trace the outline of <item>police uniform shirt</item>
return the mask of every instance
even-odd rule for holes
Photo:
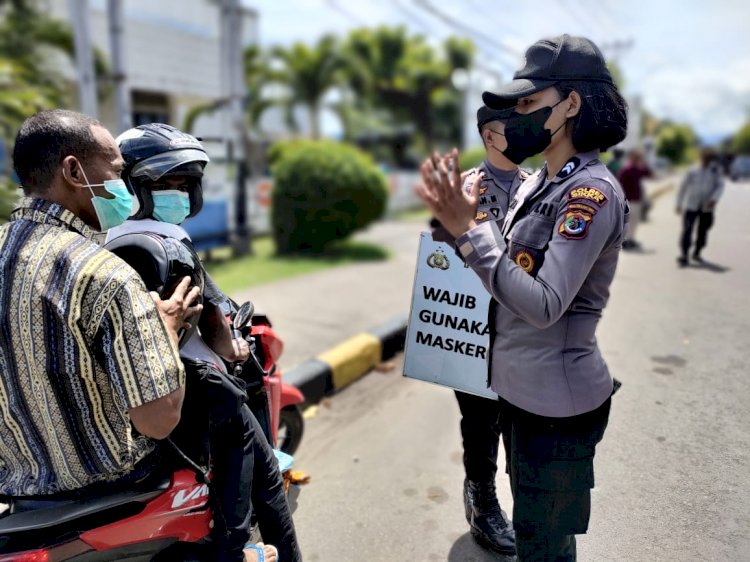
[[[509,207],[509,203],[528,174],[519,168],[504,170],[494,167],[486,159],[480,166],[468,170],[463,186],[464,190],[469,191],[475,179],[475,173],[484,172],[484,177],[480,184],[478,195],[479,199],[475,222],[480,223],[490,221],[502,221]],[[455,244],[453,237],[436,221],[432,234],[434,240]]]
[[[612,394],[613,381],[596,344],[595,330],[608,297],[624,233],[627,206],[621,188],[598,158],[598,151],[576,154],[562,168],[556,177],[546,181],[545,170],[529,177],[519,188],[502,225],[495,221],[483,222],[457,239],[456,246],[496,301],[490,374],[491,388],[509,402],[534,414],[553,417],[567,417],[594,410]]]
[[[479,197],[477,212],[475,219],[477,223],[502,220],[507,212],[510,202],[527,174],[518,168],[511,170],[504,170],[494,167],[486,159],[479,167],[471,170],[464,183],[465,189],[469,189],[475,178],[474,173],[484,172],[484,178],[480,184],[478,197]]]

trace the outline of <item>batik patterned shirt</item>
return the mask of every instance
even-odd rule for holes
[[[94,242],[95,231],[59,204],[27,197],[14,212],[9,223],[0,227],[0,495],[47,494],[77,489],[96,482],[113,480],[128,472],[155,447],[154,441],[138,433],[132,425],[127,411],[170,394],[184,384],[184,372],[177,349],[140,277],[129,265]]]

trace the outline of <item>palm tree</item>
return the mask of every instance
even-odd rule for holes
[[[0,141],[9,147],[20,124],[29,116],[42,109],[68,105],[69,99],[68,89],[62,77],[51,68],[49,52],[53,50],[73,56],[73,35],[63,22],[52,19],[41,13],[33,0],[0,0]],[[0,220],[6,220],[18,196],[17,189],[7,189],[9,169],[0,169]],[[101,56],[98,63],[101,70]]]
[[[269,75],[270,80],[285,85],[288,89],[288,96],[285,102],[289,116],[295,104],[303,103],[309,111],[311,137],[320,139],[320,116],[324,95],[340,82],[339,72],[343,66],[343,62],[337,51],[337,42],[333,36],[324,36],[313,47],[299,42],[288,48],[278,47],[271,50],[272,65]],[[274,69],[273,62],[278,65]]]
[[[360,104],[363,109],[367,106],[384,109],[390,113],[396,123],[413,123],[424,139],[427,146],[432,148],[435,138],[435,109],[436,97],[445,97],[446,89],[451,93],[456,93],[451,83],[451,74],[455,68],[469,68],[474,49],[470,42],[449,37],[443,46],[442,52],[436,52],[421,35],[409,36],[404,26],[394,27],[381,26],[375,29],[364,28],[352,31],[347,38],[344,48],[348,84],[360,97]]]

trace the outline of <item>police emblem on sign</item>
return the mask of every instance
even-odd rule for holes
[[[429,255],[426,261],[428,266],[432,268],[443,270],[447,270],[450,266],[450,262],[448,258],[440,248],[437,251]]]

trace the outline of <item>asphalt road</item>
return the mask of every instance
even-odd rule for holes
[[[719,206],[705,255],[710,264],[679,269],[675,263],[679,225],[670,193],[658,201],[639,235],[645,249],[622,255],[611,298],[599,331],[600,344],[612,371],[624,384],[615,398],[608,431],[598,450],[590,532],[578,540],[580,561],[750,561],[750,472],[748,462],[750,422],[748,362],[750,353],[750,184],[730,185]],[[313,481],[303,489],[295,518],[306,561],[386,562],[395,560],[464,562],[502,559],[475,546],[463,517],[461,493],[463,476],[457,405],[450,390],[401,377],[401,358],[397,358],[389,372],[374,372],[320,405],[315,416],[307,420],[307,430],[295,464],[310,473]],[[498,480],[501,504],[509,512],[512,506],[504,474]]]

